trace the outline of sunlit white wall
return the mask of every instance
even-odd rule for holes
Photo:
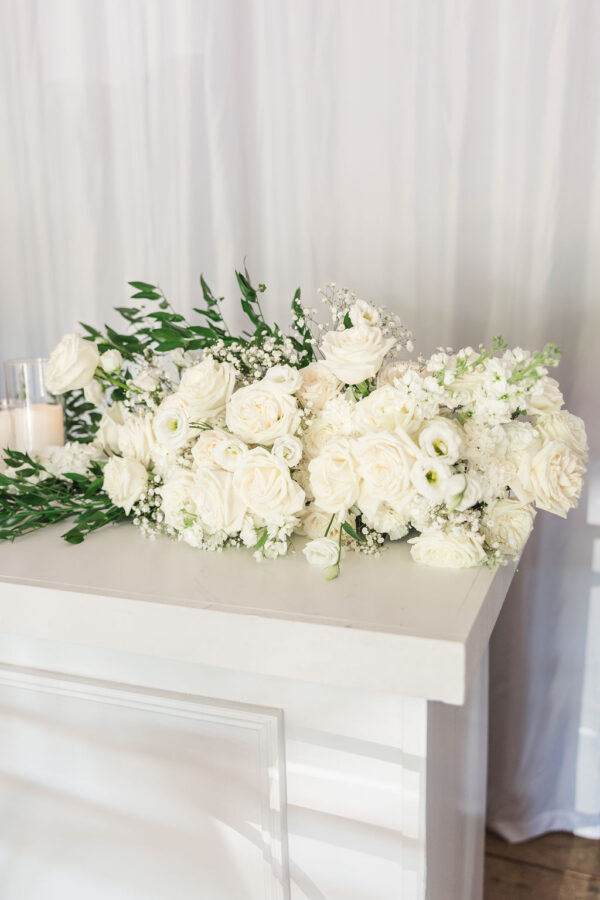
[[[570,409],[586,417],[596,461],[600,444],[598,407],[600,290],[600,6],[593,0],[430,0],[94,0],[0,0],[0,355],[43,354],[78,321],[102,322],[127,296],[128,279],[157,280],[183,312],[195,305],[200,270],[219,292],[233,293],[232,269],[246,256],[250,272],[269,285],[269,313],[285,322],[289,299],[299,283],[308,299],[328,279],[349,285],[364,297],[393,305],[413,328],[420,349],[477,342],[501,333],[511,342],[534,348],[551,339],[563,345],[566,357],[559,374]],[[515,838],[550,827],[598,827],[597,779],[600,738],[598,643],[585,634],[599,622],[590,602],[599,574],[592,571],[592,546],[599,537],[599,520],[586,521],[586,504],[565,523],[541,514],[492,647],[491,822]],[[232,298],[232,323],[240,321]]]

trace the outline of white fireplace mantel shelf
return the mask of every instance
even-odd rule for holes
[[[389,546],[378,559],[350,552],[344,556],[340,578],[326,583],[322,572],[309,566],[300,551],[285,559],[256,563],[246,551],[203,553],[168,539],[148,540],[130,525],[118,525],[92,535],[81,545],[72,546],[59,539],[64,527],[54,527],[0,547],[0,633],[128,652],[327,685],[366,689],[462,705],[484,652],[515,568],[447,570],[419,566],[411,561],[408,547],[403,541]]]

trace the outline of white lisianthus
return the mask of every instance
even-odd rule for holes
[[[483,521],[484,533],[489,543],[493,546],[498,545],[497,547],[501,552],[510,556],[516,556],[522,549],[532,530],[535,515],[535,511],[532,505],[515,499],[502,499],[489,504],[486,509]]]
[[[382,431],[366,435],[356,440],[353,447],[353,455],[357,463],[359,475],[362,481],[361,494],[366,494],[371,503],[378,504],[384,501],[396,506],[405,500],[407,495],[412,488],[411,481],[411,470],[417,456],[417,448],[408,436],[401,438],[398,434]]]
[[[328,513],[343,513],[353,505],[359,497],[360,483],[357,464],[353,452],[352,442],[345,438],[338,438],[329,442],[320,454],[309,463],[310,483],[316,504]]]
[[[338,560],[339,550],[338,543],[333,539],[326,537],[322,537],[310,541],[306,544],[302,551],[310,565],[320,568],[327,568],[336,564]]]
[[[297,437],[293,435],[284,435],[273,441],[272,450],[273,455],[283,460],[289,468],[293,468],[300,462],[303,452],[303,446],[301,440]]]
[[[152,393],[159,387],[161,370],[154,366],[145,366],[137,373],[133,379],[132,384],[141,391],[145,393]]]
[[[202,524],[211,534],[222,531],[229,535],[237,534],[240,530],[247,508],[235,490],[233,484],[233,477],[230,472],[203,467],[195,471],[193,490],[195,507],[198,512]]]
[[[286,393],[292,394],[296,392],[301,384],[301,376],[299,370],[288,365],[277,365],[268,369],[263,380],[277,386]]]
[[[397,428],[404,429],[405,423],[411,420],[414,412],[414,405],[409,401],[395,388],[389,385],[385,385],[376,389],[355,405],[353,419],[354,430],[358,434],[364,434],[374,431],[392,431]]]
[[[531,464],[531,489],[537,507],[565,518],[569,509],[576,507],[582,491],[585,466],[580,456],[574,452],[569,445],[561,441],[556,440],[548,442],[533,458]]]
[[[183,372],[177,394],[183,405],[190,422],[209,424],[215,422],[223,412],[233,392],[235,385],[235,369],[229,362],[220,363],[208,357],[198,363],[188,368]]]
[[[526,398],[527,413],[531,415],[546,414],[558,412],[564,404],[564,399],[556,380],[548,376],[544,376],[538,381],[533,390]]]
[[[93,379],[83,388],[84,397],[87,402],[92,404],[96,407],[99,407],[102,403],[104,399],[104,391],[102,385],[97,380]]]
[[[153,429],[153,415],[148,413],[141,413],[128,416],[123,425],[119,427],[118,445],[120,453],[125,457],[136,459],[146,467],[150,465],[153,449],[156,443],[156,439]]]
[[[305,497],[303,490],[290,476],[289,468],[285,463],[263,448],[254,448],[243,455],[233,475],[233,485],[242,500],[251,512],[269,522],[280,523],[299,512],[303,508]]]
[[[417,563],[434,567],[451,568],[466,568],[479,565],[486,559],[483,547],[483,536],[476,534],[464,533],[459,531],[448,533],[437,531],[429,531],[409,540],[412,558]]]
[[[323,362],[316,361],[299,370],[300,380],[300,386],[296,391],[296,395],[302,404],[316,410],[322,410],[326,403],[338,395],[343,385],[333,373]]]
[[[90,463],[103,458],[102,450],[90,443],[86,444],[75,442],[68,442],[61,446],[48,446],[40,455],[40,462],[50,474],[59,477],[67,473],[86,475],[88,471]]]
[[[352,305],[349,310],[349,317],[353,326],[358,326],[362,325],[373,326],[378,324],[380,317],[378,310],[371,304],[365,301],[358,299]]]
[[[162,499],[161,507],[166,525],[178,531],[183,531],[187,528],[193,526],[196,522],[198,510],[196,505],[195,476],[191,470],[176,466],[172,466],[165,475],[164,482],[157,490]]]
[[[453,473],[449,465],[442,458],[422,457],[415,462],[411,469],[411,480],[414,487],[419,493],[431,500],[442,503],[451,497],[456,495],[458,491],[453,489],[455,485],[452,481]]]
[[[45,383],[48,391],[54,395],[59,395],[71,390],[83,388],[92,380],[100,359],[100,355],[95,343],[84,339],[78,332],[65,335],[50,356],[45,371]]]
[[[168,399],[161,404],[154,416],[153,423],[153,430],[158,442],[169,449],[177,449],[181,447],[188,441],[190,434],[188,419],[184,411],[179,405],[169,404]]]
[[[99,364],[103,371],[108,374],[112,374],[120,369],[123,364],[123,358],[121,353],[116,349],[109,349],[100,356]]]
[[[378,326],[359,325],[340,331],[330,331],[323,337],[321,348],[324,358],[324,363],[343,383],[353,385],[375,376],[381,366],[385,356],[396,342],[394,338],[386,338]]]
[[[557,412],[536,416],[534,422],[536,428],[544,443],[554,440],[559,440],[569,445],[575,453],[587,463],[589,452],[585,425],[582,419],[565,410],[561,410]]]
[[[133,505],[140,499],[146,489],[148,478],[147,470],[141,462],[131,458],[111,457],[104,468],[103,479],[104,489],[114,505],[124,509],[126,514],[130,513]]]
[[[461,456],[463,445],[461,429],[459,424],[449,419],[437,417],[428,421],[421,430],[418,437],[418,442],[421,449],[427,456],[443,458],[450,465],[456,462]]]
[[[233,437],[223,430],[218,428],[214,428],[202,431],[192,447],[192,457],[196,466],[203,467],[222,468],[221,463],[217,461],[215,454],[216,450],[220,445],[228,442]]]
[[[125,423],[125,408],[122,403],[116,402],[105,410],[101,417],[94,441],[108,454],[119,453],[119,439],[120,427]]]
[[[244,442],[232,435],[222,432],[223,437],[214,443],[212,451],[212,458],[216,465],[230,472],[234,472],[248,448]]]
[[[300,422],[300,412],[295,397],[285,392],[275,384],[265,381],[251,384],[238,390],[232,396],[226,408],[226,422],[229,430],[248,443],[270,445],[279,437],[296,432]]]

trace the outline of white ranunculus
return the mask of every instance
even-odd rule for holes
[[[358,326],[362,325],[373,326],[378,324],[380,317],[378,310],[371,304],[365,301],[358,299],[352,305],[349,310],[349,316],[353,326]]]
[[[554,440],[560,440],[567,444],[587,463],[589,452],[585,425],[582,419],[565,410],[561,410],[557,412],[541,415],[535,417],[534,424],[544,443]]]
[[[286,393],[294,394],[300,386],[301,382],[301,376],[299,370],[288,365],[275,365],[268,369],[263,380],[277,386]]]
[[[544,445],[531,461],[531,489],[537,507],[565,518],[569,509],[576,507],[582,491],[585,466],[580,456],[574,452],[569,445],[561,441],[555,440]]]
[[[303,445],[301,440],[297,437],[293,435],[284,435],[273,441],[272,450],[273,455],[281,459],[291,468],[295,467],[300,462],[303,452]]]
[[[234,436],[223,432],[223,437],[215,443],[212,452],[212,458],[216,465],[230,472],[234,472],[248,448],[244,442]]]
[[[239,389],[232,396],[226,408],[226,420],[229,430],[248,443],[270,446],[278,437],[296,432],[300,421],[300,412],[295,397],[281,390],[277,385],[262,380]]]
[[[83,388],[84,397],[87,402],[92,404],[96,407],[99,407],[102,403],[104,399],[104,391],[102,385],[97,380],[93,379]]]
[[[322,537],[310,541],[306,544],[302,551],[310,565],[320,568],[327,568],[337,563],[339,551],[338,543],[330,538]]]
[[[334,540],[337,540],[343,519],[339,516],[332,516],[332,514],[321,509],[316,504],[312,503],[305,507],[301,514],[301,524],[298,532],[305,535],[311,539],[315,539],[326,536]]]
[[[125,417],[125,408],[122,403],[116,402],[105,410],[102,415],[99,424],[94,440],[107,454],[119,453],[119,440],[120,426],[124,425]]]
[[[380,387],[356,404],[354,411],[353,424],[356,433],[363,434],[374,431],[392,431],[397,428],[404,429],[405,423],[411,421],[414,413],[414,404],[406,399],[398,390],[388,384]]]
[[[342,331],[330,331],[324,335],[321,345],[321,350],[324,356],[324,363],[345,384],[357,384],[376,375],[381,366],[385,356],[396,342],[394,338],[386,338],[378,326],[359,325],[348,328]]]
[[[462,431],[459,425],[452,420],[437,417],[425,423],[418,436],[418,442],[422,451],[429,457],[440,457],[451,465],[457,461],[461,456],[463,448]]]
[[[359,495],[360,483],[357,464],[353,452],[352,442],[345,438],[336,438],[328,443],[320,454],[309,463],[310,483],[317,505],[331,513],[343,513],[355,503]]]
[[[358,466],[358,472],[362,482],[361,493],[366,493],[372,503],[378,504],[384,501],[396,506],[406,499],[406,495],[411,491],[411,470],[417,455],[417,448],[408,436],[401,437],[391,432],[381,431],[365,435],[354,442],[353,454]]]
[[[155,391],[159,385],[161,372],[157,367],[151,366],[145,366],[137,373],[133,379],[132,384],[141,391],[147,393],[151,393]]]
[[[233,475],[229,472],[205,467],[195,471],[193,490],[195,506],[203,525],[208,532],[213,533],[222,531],[229,535],[237,534],[240,530],[247,508],[235,490],[233,484]]]
[[[522,549],[532,530],[535,515],[535,511],[532,505],[515,499],[502,499],[489,504],[486,509],[483,522],[486,538],[492,545],[498,544],[501,552],[511,556],[517,555]]]
[[[195,474],[190,470],[175,465],[165,475],[164,483],[157,489],[162,499],[161,507],[166,525],[178,531],[182,531],[188,527],[192,527],[196,522],[198,511],[196,504],[195,481]]]
[[[233,392],[235,385],[235,368],[227,362],[220,363],[208,357],[198,363],[188,368],[183,372],[177,393],[184,406],[187,415],[190,422],[211,424],[222,414]]]
[[[280,523],[299,512],[303,508],[305,497],[303,490],[291,477],[287,465],[264,448],[254,448],[245,453],[239,463],[233,476],[233,484],[236,491],[251,512],[269,522]]]
[[[123,363],[123,358],[121,353],[116,349],[109,349],[100,356],[99,364],[103,371],[108,374],[112,374],[120,369]]]
[[[411,469],[411,480],[414,487],[419,493],[431,500],[442,503],[456,494],[456,489],[452,492],[454,484],[452,481],[453,473],[449,465],[442,458],[422,457],[415,462]]]
[[[466,568],[480,565],[485,559],[485,553],[482,546],[483,540],[480,535],[459,532],[453,533],[444,533],[440,531],[423,532],[419,537],[408,540],[411,545],[411,555],[414,561],[420,564],[436,567],[447,568]]]
[[[563,405],[564,399],[556,380],[548,376],[544,376],[537,383],[534,389],[526,399],[527,414],[532,415],[545,414],[558,412]]]
[[[69,391],[85,387],[92,379],[98,365],[100,355],[95,342],[85,340],[78,332],[65,335],[50,356],[45,371],[45,381],[48,391],[54,395],[59,395]]]
[[[147,486],[148,474],[146,469],[141,462],[131,458],[111,457],[104,469],[104,479],[103,486],[111,501],[114,505],[123,508],[126,514],[130,513],[133,505],[141,498]]]
[[[118,443],[120,452],[123,456],[136,459],[145,466],[150,465],[153,450],[156,440],[153,429],[153,415],[148,413],[134,414],[127,417],[123,425],[119,427]]]
[[[168,449],[177,449],[181,447],[188,441],[190,434],[188,419],[183,409],[179,406],[164,401],[154,415],[153,424],[153,430],[158,442]]]
[[[216,449],[222,444],[230,440],[232,436],[223,430],[218,428],[213,428],[201,432],[192,447],[192,457],[196,466],[203,467],[221,468],[221,463],[216,460],[215,453]]]
[[[77,442],[68,442],[61,446],[48,446],[40,455],[40,461],[47,471],[53,475],[59,477],[67,473],[86,475],[88,471],[90,463],[104,457],[99,447],[91,443],[85,444]]]
[[[343,386],[341,382],[323,362],[319,361],[311,363],[299,371],[300,379],[300,386],[296,391],[296,395],[302,404],[316,410],[322,410],[326,403],[338,395]]]

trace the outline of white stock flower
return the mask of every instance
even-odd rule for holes
[[[454,463],[461,457],[462,449],[462,430],[459,425],[452,420],[441,418],[435,418],[430,420],[424,425],[419,434],[418,442],[421,449],[428,457],[440,457],[450,464]]]
[[[241,498],[251,512],[269,522],[280,523],[299,512],[303,508],[305,497],[303,490],[290,476],[289,468],[285,463],[263,448],[254,448],[243,455],[233,475],[233,485]]]
[[[107,454],[119,453],[119,440],[120,426],[124,425],[125,417],[125,408],[122,403],[118,402],[107,408],[102,414],[94,440]]]
[[[329,442],[320,454],[309,463],[310,483],[317,505],[327,512],[334,513],[343,513],[353,505],[358,498],[360,485],[357,466],[352,450],[352,443],[347,438],[338,438]]]
[[[382,364],[384,357],[396,342],[394,338],[386,338],[378,326],[359,325],[340,331],[330,331],[323,336],[321,350],[325,358],[324,363],[343,383],[353,385],[375,376]]]
[[[93,379],[83,388],[84,397],[87,402],[92,404],[96,407],[99,407],[102,403],[104,399],[104,391],[102,385],[97,380]]]
[[[212,458],[216,465],[227,471],[231,472],[235,471],[248,448],[244,442],[232,435],[222,432],[222,438],[217,440],[214,444],[212,451]]]
[[[109,349],[100,356],[99,364],[103,371],[108,374],[112,374],[120,369],[123,363],[123,358],[121,353],[116,349]]]
[[[301,382],[301,376],[299,370],[287,365],[275,365],[267,370],[263,380],[277,386],[286,393],[292,394],[296,392],[300,386]]]
[[[555,440],[547,443],[532,459],[530,476],[532,493],[537,507],[565,518],[569,509],[576,507],[582,491],[585,466],[580,456],[574,452],[570,446],[562,441]]]
[[[203,467],[196,470],[193,483],[193,494],[195,507],[205,529],[212,533],[222,531],[231,536],[240,531],[246,511],[245,505],[233,487],[233,476],[230,472]]]
[[[575,453],[587,463],[589,450],[585,425],[582,419],[565,410],[561,410],[557,412],[541,415],[535,417],[534,424],[544,443],[554,440],[560,440],[569,445]]]
[[[59,395],[69,391],[85,387],[92,380],[100,358],[99,352],[95,343],[84,339],[78,332],[65,335],[50,356],[45,371],[45,383],[49,392],[54,395]]]
[[[338,543],[332,539],[327,537],[322,537],[310,541],[306,544],[302,551],[310,565],[320,568],[327,568],[337,563],[339,551]]]
[[[537,382],[532,391],[526,398],[527,413],[530,415],[554,413],[559,411],[563,405],[564,399],[556,380],[548,376],[544,376]]]
[[[303,445],[301,440],[295,436],[290,434],[281,436],[274,441],[272,447],[272,451],[273,455],[283,460],[289,468],[293,468],[300,462],[303,452]]]
[[[497,544],[500,551],[510,556],[518,555],[532,531],[535,511],[532,505],[515,499],[500,499],[487,506],[483,520],[484,533],[487,539],[492,545]]]
[[[201,423],[212,423],[222,414],[233,392],[235,385],[235,368],[227,362],[220,363],[208,357],[198,363],[188,368],[183,372],[177,394],[183,405],[190,422]]]
[[[352,451],[358,467],[358,472],[361,479],[361,497],[367,496],[371,504],[378,504],[385,501],[397,506],[404,501],[411,490],[411,470],[417,455],[417,448],[408,436],[401,437],[397,434],[382,431],[366,435],[356,440]]]
[[[414,561],[420,564],[436,567],[449,568],[466,568],[479,565],[485,560],[485,553],[482,546],[483,540],[481,535],[458,532],[446,533],[439,531],[428,531],[408,541],[411,545],[411,555]]]
[[[406,422],[410,424],[414,413],[414,404],[407,400],[400,391],[390,385],[384,385],[373,391],[366,397],[356,404],[353,416],[353,425],[356,433],[363,434],[374,431],[392,431],[397,428],[404,429]]]
[[[316,361],[299,370],[300,380],[300,386],[296,391],[296,395],[302,404],[316,410],[322,410],[327,402],[337,396],[342,388],[342,383],[322,361]]]
[[[169,449],[177,449],[181,447],[188,441],[190,434],[188,419],[184,411],[179,405],[169,404],[168,399],[161,404],[154,416],[153,423],[153,430],[158,442]]]
[[[378,310],[369,303],[358,298],[352,305],[349,310],[349,316],[353,326],[358,326],[362,325],[373,326],[378,324],[380,316]]]
[[[101,450],[92,444],[84,444],[77,442],[68,442],[61,446],[48,446],[40,455],[40,462],[50,474],[59,477],[67,473],[86,475],[91,462],[101,459],[103,455]]]
[[[123,425],[119,427],[118,444],[120,453],[125,457],[136,459],[146,467],[150,464],[153,450],[156,440],[153,429],[153,415],[148,413],[141,413],[128,416]]]
[[[129,514],[133,505],[138,501],[146,489],[148,477],[147,470],[139,461],[129,458],[111,457],[104,468],[103,479],[103,486],[111,501],[114,505],[124,509],[125,513]]]
[[[226,420],[229,430],[248,443],[270,445],[279,437],[296,432],[300,421],[300,412],[295,397],[283,391],[275,384],[263,381],[240,388],[232,396],[226,408]]]

